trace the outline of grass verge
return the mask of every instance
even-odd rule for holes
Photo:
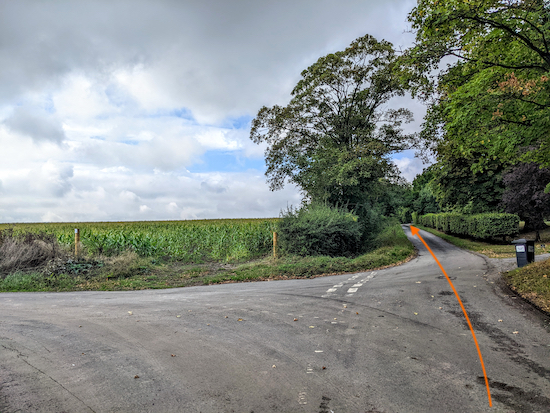
[[[523,298],[531,302],[544,311],[550,314],[550,260],[545,260],[528,265],[503,274],[503,277],[511,289],[518,293]]]
[[[547,313],[550,313],[550,260],[546,260],[530,264],[526,266],[503,274],[503,279],[509,287],[524,299],[530,302]],[[458,247],[483,254],[491,258],[512,258],[516,256],[515,252],[514,245],[493,244],[455,237],[424,226],[416,225],[417,227],[440,237]],[[550,242],[550,228],[540,231],[541,242],[535,244],[535,251],[536,255],[550,252],[550,245],[545,244]],[[523,233],[517,238],[535,239],[535,233]],[[545,245],[544,249],[540,245]]]
[[[203,264],[185,264],[175,261],[161,261],[150,258],[142,258],[134,253],[127,253],[117,257],[89,260],[53,266],[42,272],[18,273],[8,275],[4,280],[0,279],[0,292],[37,291],[73,291],[96,290],[108,291],[168,288],[221,283],[300,278],[311,278],[320,276],[363,271],[394,265],[405,261],[414,255],[414,248],[397,222],[386,228],[373,242],[373,249],[367,253],[354,258],[318,256],[311,257],[286,256],[276,259],[270,257],[238,264],[207,263]]]

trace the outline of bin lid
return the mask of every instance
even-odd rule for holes
[[[512,241],[512,244],[521,244],[534,243],[534,240],[520,239]]]

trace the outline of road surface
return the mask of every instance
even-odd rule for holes
[[[402,266],[363,273],[298,280],[232,284],[177,289],[128,292],[0,293],[0,413],[27,412],[247,412],[383,413],[550,412],[550,320],[500,288],[493,261],[457,248],[422,230],[421,234],[449,274],[467,310],[474,327],[490,381],[493,405],[491,409],[477,350],[455,296],[433,259],[416,237],[411,237],[420,255]]]

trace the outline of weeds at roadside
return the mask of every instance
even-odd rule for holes
[[[17,234],[11,229],[0,231],[0,279],[5,277],[10,274],[21,272],[26,272],[40,268],[52,261],[58,259],[62,260],[68,257],[67,252],[59,246],[57,240],[53,235],[45,233],[23,233]]]

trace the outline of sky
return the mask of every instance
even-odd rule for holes
[[[289,184],[282,190],[270,192],[265,176],[264,147],[249,140],[250,122],[262,106],[286,105],[302,71],[322,56],[346,48],[353,40],[367,33],[392,42],[398,50],[411,46],[413,39],[406,17],[416,1],[402,0],[277,0],[108,0],[80,1],[0,0],[0,222],[65,222],[277,217],[288,205],[299,205],[301,198],[298,189]],[[395,155],[395,162],[409,182],[426,166],[409,151]],[[408,132],[418,131],[425,109],[421,104],[405,97],[388,105],[409,108],[415,113],[415,122],[405,126]]]

